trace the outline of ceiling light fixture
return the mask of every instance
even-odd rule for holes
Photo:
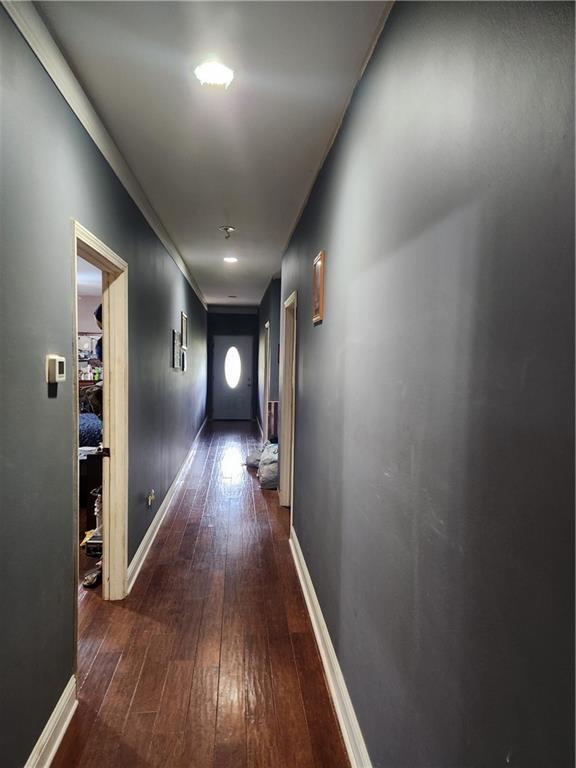
[[[227,90],[234,77],[234,71],[218,61],[213,60],[204,62],[197,66],[193,72],[202,85],[224,86]]]
[[[235,227],[231,226],[224,225],[219,227],[218,230],[224,233],[225,239],[229,239],[232,233],[235,232]]]
[[[235,263],[238,261],[237,257],[224,257],[224,262],[229,263]]]

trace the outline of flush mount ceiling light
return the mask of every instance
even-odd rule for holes
[[[193,72],[202,85],[224,86],[227,90],[234,77],[234,71],[220,62],[212,60],[204,62],[197,66]]]
[[[224,233],[225,239],[229,239],[232,233],[235,232],[235,227],[231,226],[224,225],[219,227],[218,230]]]
[[[223,261],[227,263],[235,263],[238,261],[237,257],[224,257]]]

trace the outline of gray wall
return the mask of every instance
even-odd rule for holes
[[[259,415],[260,423],[264,426],[264,416],[266,404],[264,402],[265,366],[265,345],[266,335],[265,326],[266,322],[270,322],[270,400],[279,400],[279,354],[280,332],[280,301],[281,279],[273,279],[268,286],[259,307],[259,344],[258,367],[258,395]]]
[[[374,765],[389,768],[450,768],[510,766],[568,768],[573,765],[573,465],[574,107],[574,6],[554,3],[401,3],[396,4],[284,259],[282,271],[282,298],[298,289],[298,340],[295,526]],[[311,321],[312,260],[322,247],[327,252],[324,324],[314,328]]]
[[[0,761],[5,768],[22,768],[74,669],[73,490],[73,411],[71,378],[59,388],[57,398],[49,399],[44,381],[44,357],[49,351],[65,355],[70,367],[72,350],[72,218],[76,218],[129,263],[130,423],[129,554],[133,555],[179,467],[204,416],[206,389],[206,313],[179,271],[4,12],[0,8],[0,436],[0,566],[2,633],[0,644]],[[170,369],[171,328],[179,326],[181,309],[189,314],[189,366],[186,375]],[[146,508],[145,494],[153,486],[158,498],[151,511]]]

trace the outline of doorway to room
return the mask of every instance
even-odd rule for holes
[[[217,420],[251,420],[253,415],[253,337],[246,335],[214,335],[213,340],[212,392],[212,419]]]
[[[76,577],[83,581],[88,571],[96,571],[95,584],[87,583],[87,588],[101,584],[101,595],[104,600],[120,600],[126,596],[127,551],[128,442],[128,355],[127,264],[104,244],[79,224],[74,222],[74,273],[76,305],[74,332],[73,378],[75,387],[74,410],[76,445],[76,483],[77,493],[75,502],[78,562]]]
[[[283,334],[281,347],[282,351],[280,377],[282,390],[281,395],[280,452],[280,478],[279,499],[282,506],[290,507],[291,513],[290,522],[292,526],[293,515],[294,457],[295,412],[296,406],[295,385],[296,373],[297,303],[297,295],[294,291],[284,303],[282,323]]]
[[[102,289],[103,275],[101,270],[78,255],[76,265],[77,309],[77,357],[78,373],[77,377],[79,418],[78,441],[78,461],[79,491],[78,510],[79,545],[78,561],[79,581],[84,588],[99,591],[102,574],[102,494],[103,472],[102,430],[103,418],[103,334]]]

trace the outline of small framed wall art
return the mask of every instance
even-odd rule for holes
[[[172,332],[172,367],[176,369],[181,369],[182,358],[181,357],[181,332],[174,329]]]
[[[316,325],[322,323],[324,315],[324,281],[325,259],[325,251],[320,251],[314,260],[313,265],[313,285],[312,298],[313,324]]]
[[[187,313],[181,312],[181,328],[180,332],[181,336],[181,350],[187,350],[188,346],[187,342],[188,338],[188,318]]]

